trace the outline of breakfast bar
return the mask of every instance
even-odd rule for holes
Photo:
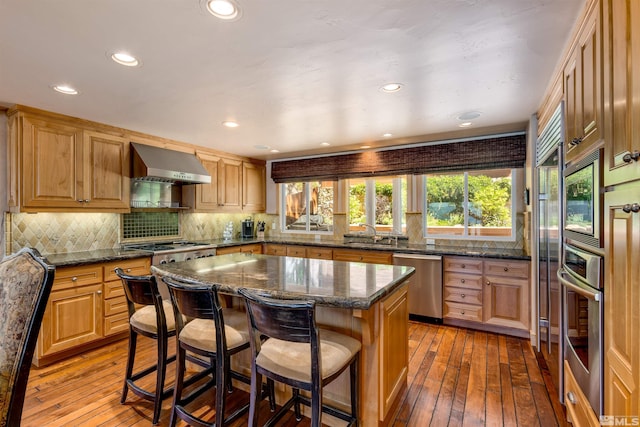
[[[360,365],[360,420],[364,426],[387,426],[407,386],[408,354],[408,335],[407,280],[415,271],[410,267],[254,254],[236,253],[151,267],[152,272],[160,276],[168,276],[181,281],[216,285],[220,292],[236,297],[239,288],[255,289],[277,298],[315,300],[318,324],[354,337],[362,342]],[[347,408],[349,404],[348,373],[324,389],[324,400],[336,406]],[[251,372],[248,356],[235,361],[239,368]],[[340,425],[339,421],[325,415],[323,424]],[[284,401],[288,391],[277,389],[277,401]],[[241,299],[230,297],[228,302],[242,307]]]

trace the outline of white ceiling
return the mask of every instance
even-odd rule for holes
[[[420,136],[460,130],[458,115],[474,110],[482,114],[473,121],[472,130],[513,123],[521,128],[536,110],[585,0],[239,0],[243,17],[233,22],[219,20],[206,12],[202,0],[0,0],[0,104],[21,104],[260,159],[274,157],[266,147],[280,150],[279,157],[319,150],[337,151],[360,146],[390,144],[381,135],[389,132],[396,144]],[[114,63],[109,57],[114,50],[125,50],[142,59],[142,68],[128,68]],[[58,94],[50,86],[63,83],[76,87],[81,94],[74,96]],[[378,88],[388,82],[402,82],[403,90],[388,95]],[[221,125],[224,120],[236,120],[241,126],[232,130]],[[329,148],[319,148],[322,141],[332,144]]]

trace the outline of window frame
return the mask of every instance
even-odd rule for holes
[[[365,199],[364,203],[366,224],[370,226],[376,227],[375,220],[376,216],[375,212],[376,208],[376,181],[390,178],[392,181],[392,220],[391,235],[405,235],[406,231],[406,221],[405,212],[402,208],[402,180],[405,179],[407,193],[405,196],[408,203],[409,193],[409,175],[396,175],[373,177],[364,177],[359,179],[364,180],[365,186]],[[350,196],[351,178],[347,183],[347,201]],[[353,225],[349,217],[347,227],[349,228]]]
[[[490,241],[513,242],[517,240],[517,212],[518,202],[517,198],[518,178],[518,168],[501,168],[505,170],[510,170],[511,182],[511,231],[509,236],[497,236],[477,235],[469,234],[469,205],[468,180],[469,174],[481,173],[492,169],[476,170],[468,170],[437,174],[421,174],[420,189],[422,212],[422,230],[423,238],[427,239],[442,240],[461,240]],[[427,175],[453,175],[456,174],[463,174],[464,196],[463,206],[464,208],[464,230],[463,234],[429,234],[427,223],[428,212],[427,207]]]
[[[293,230],[287,228],[286,219],[286,187],[288,183],[278,183],[280,200],[279,203],[279,221],[281,233],[290,234],[333,235],[335,224],[333,221],[328,230],[315,230],[311,229],[310,215],[307,215],[304,230]],[[294,183],[303,183],[305,190],[305,211],[310,212],[311,194],[311,183],[322,182],[317,180],[311,180],[309,181],[297,181]],[[333,199],[332,210],[335,215],[337,189],[335,180],[333,183]]]

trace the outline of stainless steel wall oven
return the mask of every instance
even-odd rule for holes
[[[597,415],[603,415],[603,283],[602,279],[603,269],[603,260],[601,256],[565,243],[563,253],[563,263],[562,268],[558,270],[558,277],[562,285],[563,293],[563,311],[565,322],[563,329],[565,347],[564,354],[579,385]],[[567,400],[571,400],[570,390],[565,390]]]

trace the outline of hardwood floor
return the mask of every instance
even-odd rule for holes
[[[393,426],[521,426],[565,426],[563,410],[556,397],[550,398],[547,389],[550,383],[548,372],[539,366],[534,353],[527,340],[458,328],[410,322],[409,336],[410,358],[408,385],[393,422]],[[152,404],[138,398],[130,392],[125,405],[119,404],[126,356],[127,341],[123,340],[43,368],[32,368],[23,413],[22,426],[149,426],[152,413]],[[192,405],[200,405],[202,417],[213,419],[214,393],[204,395]],[[139,361],[153,360],[155,349],[153,340],[141,339],[140,344]],[[248,394],[236,390],[228,400],[230,409],[242,404]],[[309,426],[309,420],[305,418],[298,424],[292,414],[280,422],[282,426]],[[165,399],[160,425],[168,425],[171,399]],[[268,403],[263,401],[261,419],[265,420],[269,414]],[[230,425],[236,427],[246,426],[246,415]],[[173,380],[173,364],[167,372],[169,385]]]

